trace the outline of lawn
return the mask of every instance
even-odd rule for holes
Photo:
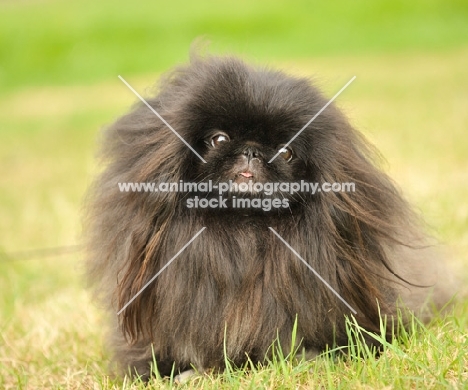
[[[116,77],[120,73],[143,95],[167,68],[187,59],[190,42],[203,33],[213,40],[212,52],[236,51],[254,62],[267,64],[297,74],[313,76],[330,98],[355,74],[357,80],[336,100],[353,122],[378,148],[384,157],[383,168],[390,173],[425,217],[430,231],[437,236],[463,286],[459,301],[445,320],[438,321],[398,344],[389,344],[379,359],[370,356],[349,360],[320,359],[316,361],[296,363],[281,359],[266,367],[203,378],[190,383],[186,388],[282,388],[289,389],[344,388],[359,389],[388,388],[443,389],[468,387],[468,304],[466,287],[468,280],[468,30],[468,6],[461,1],[376,2],[368,8],[363,1],[342,3],[342,7],[296,0],[292,2],[238,2],[236,6],[207,1],[201,4],[177,1],[170,7],[144,1],[140,5],[84,2],[33,1],[1,2],[0,34],[0,246],[0,388],[17,389],[144,388],[140,385],[107,377],[108,356],[103,345],[106,330],[101,311],[91,301],[83,280],[82,255],[74,246],[80,243],[82,197],[98,168],[94,159],[100,128],[127,110],[136,98]],[[169,388],[171,384],[168,380],[151,383],[154,388]]]

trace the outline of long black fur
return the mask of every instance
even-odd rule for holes
[[[418,219],[389,177],[374,165],[375,152],[333,103],[291,144],[293,158],[289,162],[279,156],[270,165],[266,162],[328,101],[308,80],[250,66],[235,58],[195,57],[188,66],[179,67],[163,79],[158,94],[146,100],[208,163],[203,163],[141,102],[105,131],[101,154],[104,169],[90,190],[86,220],[87,260],[88,274],[99,299],[110,313],[113,325],[111,345],[121,373],[131,371],[148,377],[153,351],[161,374],[168,375],[173,365],[181,372],[193,365],[198,369],[224,368],[223,342],[228,356],[237,365],[249,358],[262,362],[277,334],[285,352],[291,349],[291,332],[296,315],[298,320],[298,338],[306,350],[319,352],[332,345],[346,345],[345,317],[352,313],[267,227],[272,227],[356,310],[358,322],[368,330],[379,331],[379,308],[383,315],[395,316],[398,300],[425,318],[424,304],[432,291],[440,303],[447,298],[437,281],[437,257],[420,228]],[[355,182],[355,193],[288,194],[277,192],[271,197],[288,200],[290,207],[263,211],[255,209],[204,209],[187,208],[186,200],[195,194],[169,193],[119,192],[118,182],[191,182],[236,180],[243,169],[253,170],[255,182]],[[115,314],[204,226],[208,228],[119,316]],[[221,130],[231,140],[214,147],[210,140]]]

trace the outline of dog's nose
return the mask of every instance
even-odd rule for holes
[[[244,155],[249,159],[247,160],[259,159],[262,157],[260,151],[254,146],[248,145],[250,146],[246,146],[242,153]]]

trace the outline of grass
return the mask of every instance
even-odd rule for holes
[[[177,0],[172,8],[144,1],[139,5],[70,0],[66,3],[51,1],[1,2],[0,47],[0,362],[0,389],[81,389],[144,388],[127,380],[111,380],[107,374],[108,355],[103,344],[106,330],[102,313],[90,300],[82,278],[81,252],[45,257],[34,250],[79,243],[81,200],[97,168],[93,158],[99,129],[127,110],[136,98],[116,77],[120,73],[140,92],[156,81],[161,71],[187,58],[187,49],[193,38],[204,33],[214,39],[214,51],[235,50],[260,63],[265,61],[295,74],[314,75],[329,97],[355,74],[358,79],[336,100],[355,124],[381,150],[387,170],[426,217],[429,228],[439,237],[463,286],[468,284],[468,218],[468,82],[467,3],[462,1],[388,1],[314,4],[298,0],[290,2],[242,1],[227,5],[212,1],[187,3]],[[179,388],[196,389],[226,388],[309,389],[323,388],[356,389],[433,389],[468,388],[468,303],[464,286],[461,299],[447,318],[411,333],[400,344],[389,343],[378,360],[369,353],[354,359],[333,359],[326,356],[309,363],[278,358],[268,366],[229,371],[222,375],[199,378]],[[150,388],[171,388],[170,381],[154,381]]]

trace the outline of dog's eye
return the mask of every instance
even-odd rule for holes
[[[220,144],[231,141],[228,135],[224,133],[219,133],[212,137],[211,140],[211,145],[215,148],[219,146]]]
[[[287,162],[291,161],[293,157],[293,152],[291,148],[289,147],[281,147],[279,155]]]

